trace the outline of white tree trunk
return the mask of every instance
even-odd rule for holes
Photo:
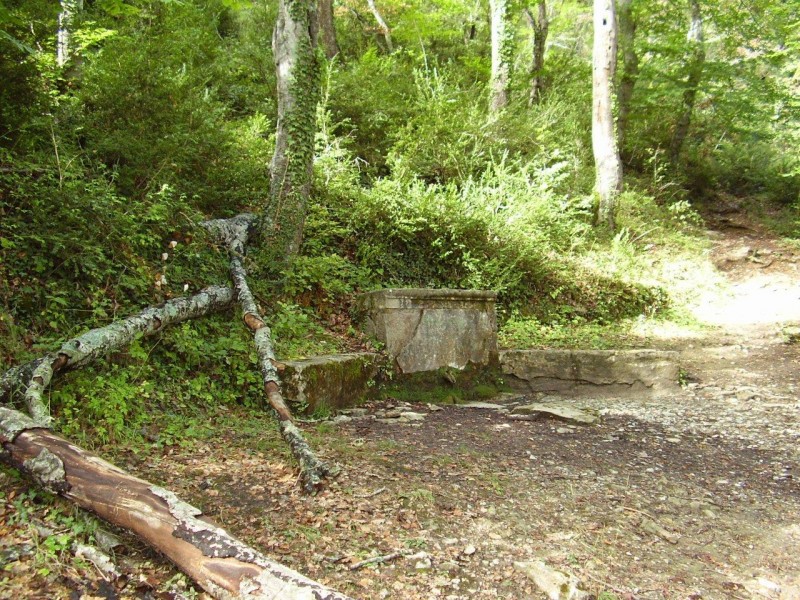
[[[613,0],[594,0],[593,90],[592,142],[596,173],[595,190],[598,198],[597,217],[598,224],[604,224],[613,230],[615,226],[616,199],[622,190],[622,169],[616,139],[613,114],[613,97],[612,84],[615,72],[617,46],[615,8]]]
[[[71,44],[73,24],[75,16],[83,7],[83,0],[61,0],[61,11],[58,17],[57,46],[56,51],[56,63],[59,68],[64,67],[71,57],[72,49]]]
[[[388,26],[377,7],[374,0],[367,0],[368,5],[384,37],[387,49],[390,53],[393,52],[394,48],[389,27]]]
[[[508,0],[490,0],[491,22],[491,70],[489,110],[492,115],[499,113],[508,103],[510,76],[510,42],[507,30],[508,10]]]

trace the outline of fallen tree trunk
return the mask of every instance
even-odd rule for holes
[[[216,235],[226,246],[229,253],[230,271],[237,297],[242,309],[242,317],[245,324],[253,334],[266,395],[269,403],[276,413],[279,422],[281,434],[301,466],[301,475],[304,489],[309,493],[314,493],[319,490],[324,479],[332,475],[333,471],[327,464],[318,458],[294,423],[291,413],[282,395],[270,331],[260,314],[257,305],[247,282],[246,273],[242,260],[250,231],[255,225],[257,217],[251,214],[243,214],[230,219],[221,219],[204,222],[203,226]]]
[[[211,286],[192,296],[173,299],[158,306],[149,307],[138,314],[116,321],[105,327],[91,330],[62,344],[60,349],[23,365],[11,368],[0,377],[0,401],[12,401],[18,395],[23,395],[30,415],[40,426],[47,427],[52,420],[41,396],[55,374],[88,364],[131,343],[139,335],[150,335],[162,330],[165,326],[219,311],[230,306],[233,300],[233,292],[229,287]]]
[[[232,536],[203,516],[200,510],[180,500],[174,493],[128,474],[111,464],[41,427],[36,421],[17,411],[0,406],[0,459],[33,478],[36,482],[115,525],[128,529],[161,552],[208,593],[220,599],[277,600],[348,600],[346,596],[319,584],[284,566],[269,559]]]

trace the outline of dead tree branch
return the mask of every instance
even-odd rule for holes
[[[245,324],[253,334],[266,394],[269,403],[276,413],[282,435],[300,464],[304,490],[309,493],[314,493],[320,489],[323,480],[333,474],[332,469],[317,457],[294,422],[290,411],[282,395],[270,330],[261,316],[254,298],[248,284],[243,259],[245,249],[251,228],[256,224],[257,216],[250,214],[243,214],[230,219],[221,219],[204,222],[203,226],[218,237],[229,251],[230,271],[236,295],[242,309],[242,317]]]
[[[11,368],[0,377],[0,400],[9,401],[19,394],[23,396],[30,415],[41,427],[48,427],[51,421],[49,411],[41,397],[55,375],[66,370],[81,367],[129,344],[140,335],[146,336],[156,333],[168,325],[216,312],[230,306],[233,300],[233,291],[229,287],[211,286],[194,295],[170,300],[159,306],[149,307],[138,314],[116,321],[105,327],[91,330],[62,344],[60,349],[23,365]]]

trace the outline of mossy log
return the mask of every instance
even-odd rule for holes
[[[203,316],[222,310],[230,306],[234,297],[231,288],[220,286],[213,286],[204,289],[195,295],[173,299],[158,306],[149,307],[138,314],[116,321],[105,327],[94,329],[66,342],[57,350],[30,362],[10,369],[0,376],[0,400],[5,402],[12,401],[19,395],[23,396],[30,415],[40,426],[47,427],[51,421],[49,411],[41,398],[56,373],[84,366],[128,345],[140,335],[147,336],[160,331],[168,325]]]
[[[345,596],[269,559],[232,536],[202,515],[200,510],[181,500],[172,492],[126,473],[117,467],[41,427],[39,423],[19,412],[8,408],[0,407],[0,459],[31,477],[40,485],[68,499],[113,524],[128,529],[161,552],[214,598],[260,600],[348,600]]]
[[[230,272],[237,298],[240,304],[244,323],[253,334],[266,395],[268,402],[275,412],[279,422],[281,434],[301,466],[301,476],[305,492],[314,493],[320,489],[324,479],[332,475],[333,471],[328,465],[317,457],[294,422],[290,411],[282,395],[270,330],[261,316],[247,281],[246,272],[242,260],[249,235],[257,221],[257,216],[250,214],[243,214],[233,218],[208,221],[202,224],[223,242],[229,251]]]

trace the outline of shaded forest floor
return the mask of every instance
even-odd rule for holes
[[[308,423],[303,427],[324,458],[343,467],[340,476],[315,499],[299,494],[294,469],[268,415],[246,410],[220,410],[191,437],[129,448],[101,449],[117,464],[177,492],[233,532],[277,560],[357,598],[546,598],[515,563],[538,561],[576,576],[589,594],[611,598],[800,598],[800,481],[798,475],[800,420],[797,373],[800,366],[800,345],[786,326],[800,321],[800,252],[730,215],[713,216],[711,260],[730,282],[725,291],[697,299],[695,315],[710,326],[700,334],[661,339],[659,345],[679,350],[687,382],[682,390],[658,401],[642,398],[575,399],[572,403],[600,412],[603,420],[594,427],[574,427],[551,421],[514,421],[498,410],[414,403],[408,405],[390,400],[365,405],[366,415],[340,422]],[[63,505],[25,494],[27,485],[1,473],[5,498],[0,508],[0,596],[11,598],[195,597],[199,594],[158,557],[127,536],[113,553],[122,577],[107,582],[91,564],[65,559],[66,553],[36,551],[80,520]],[[374,418],[396,409],[419,413],[419,421]],[[361,560],[388,555],[386,562],[354,568]]]

